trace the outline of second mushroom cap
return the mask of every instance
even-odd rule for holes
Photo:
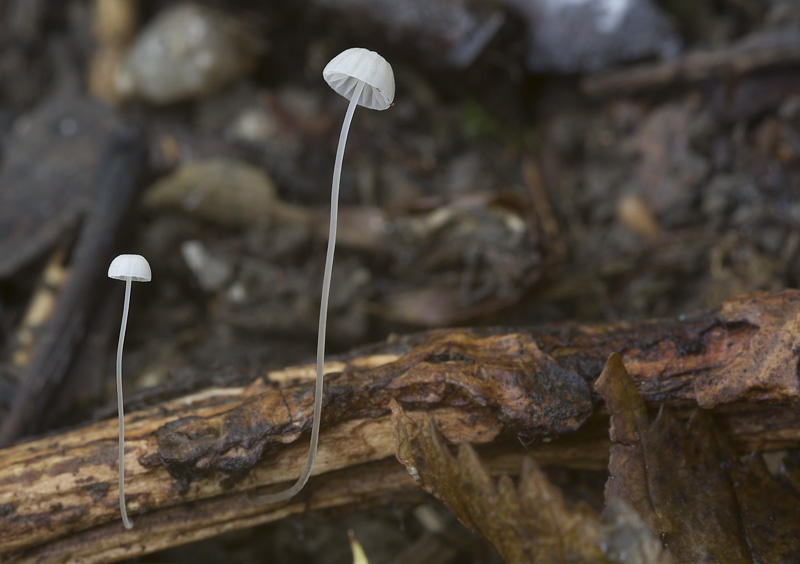
[[[123,280],[130,279],[137,282],[149,282],[151,279],[151,271],[150,266],[146,259],[141,255],[129,254],[124,254],[116,257],[109,266],[108,273],[108,277],[112,279]]]

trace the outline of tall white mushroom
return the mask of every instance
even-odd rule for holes
[[[126,286],[122,318],[116,358],[116,378],[119,431],[119,499],[121,516],[125,528],[131,529],[134,525],[129,519],[127,513],[124,492],[124,420],[122,382],[122,355],[128,315],[132,281],[147,282],[151,281],[151,271],[150,266],[146,259],[140,255],[123,254],[116,257],[109,266],[108,273],[109,278],[126,281]]]
[[[369,109],[384,110],[391,107],[395,92],[395,83],[392,69],[389,63],[377,53],[363,48],[351,48],[334,57],[323,70],[323,78],[335,91],[350,101],[344,119],[336,155],[332,184],[329,236],[324,270],[319,322],[316,365],[316,380],[311,438],[307,462],[301,475],[294,485],[286,490],[252,498],[254,504],[276,503],[290,498],[302,490],[309,478],[316,458],[322,406],[324,357],[326,334],[327,314],[338,218],[338,203],[341,171],[346,141],[356,106],[360,105]]]

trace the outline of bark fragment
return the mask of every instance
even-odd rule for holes
[[[474,426],[482,422],[496,434],[501,430],[530,436],[555,435],[575,430],[592,413],[588,384],[574,371],[562,367],[541,351],[530,336],[515,334],[481,338],[469,333],[456,331],[413,349],[407,354],[372,370],[353,370],[328,376],[323,409],[323,427],[358,418],[369,418],[387,414],[391,398],[416,409],[458,408],[470,414]],[[222,487],[227,487],[244,478],[266,453],[272,454],[310,430],[313,405],[313,390],[304,385],[288,387],[277,393],[254,395],[232,409],[210,417],[186,417],[171,422],[157,429],[158,459],[148,463],[163,465],[178,481],[178,490],[185,494],[190,482],[219,472],[228,476]]]
[[[396,402],[392,403],[398,458],[421,487],[445,503],[466,526],[482,535],[501,555],[506,562],[540,564],[569,562],[667,564],[673,561],[638,516],[624,503],[614,504],[605,521],[587,505],[580,503],[571,511],[567,508],[560,490],[554,486],[531,458],[523,458],[519,482],[516,486],[506,474],[496,484],[473,448],[463,440],[456,456],[451,454],[432,420],[423,416],[414,418],[405,412]]]

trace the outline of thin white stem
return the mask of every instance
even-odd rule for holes
[[[126,529],[132,529],[133,523],[128,517],[126,509],[124,490],[124,421],[123,402],[122,379],[122,359],[123,347],[128,315],[132,280],[131,278],[127,278],[122,318],[117,351],[116,372],[117,399],[119,428],[119,451],[118,460],[119,468],[118,472],[119,476],[119,502],[121,515],[123,523]]]
[[[346,142],[354,112],[364,88],[364,82],[358,82],[347,109],[339,139],[332,182],[330,222],[328,244],[324,271],[319,321],[316,366],[316,380],[311,438],[307,462],[301,475],[294,485],[283,491],[251,498],[252,502],[257,505],[275,503],[289,499],[300,492],[309,479],[316,458],[319,434],[323,395],[323,377],[327,319],[329,298],[338,219],[338,206],[341,171]]]

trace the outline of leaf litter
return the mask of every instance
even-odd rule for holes
[[[397,456],[422,488],[441,500],[468,527],[483,536],[508,563],[546,563],[575,562],[665,564],[674,562],[644,523],[626,503],[617,500],[610,505],[606,515],[602,517],[586,504],[580,502],[571,510],[567,508],[561,491],[549,481],[544,473],[530,457],[524,460],[517,485],[506,475],[495,482],[473,448],[464,441],[453,456],[430,418],[417,423],[393,400],[392,408],[398,445]]]
[[[596,384],[596,389],[604,398],[611,417],[610,476],[606,485],[606,501],[617,498],[627,501],[662,539],[678,562],[800,562],[800,494],[791,483],[797,483],[797,470],[786,461],[777,477],[772,478],[760,453],[753,453],[743,463],[709,413],[698,409],[685,424],[670,409],[662,407],[654,421],[650,422],[644,403],[618,355],[613,354]]]
[[[582,501],[569,509],[559,488],[552,483],[532,458],[525,457],[517,483],[505,474],[495,481],[473,448],[464,440],[453,455],[431,418],[408,414],[393,400],[391,404],[397,444],[397,457],[424,490],[438,498],[469,528],[480,534],[509,563],[583,562],[668,563],[718,562],[723,563],[800,562],[800,471],[786,459],[773,477],[759,452],[742,458],[732,447],[709,411],[698,409],[684,422],[663,405],[652,422],[644,403],[618,354],[612,354],[594,387],[603,398],[610,416],[611,445],[608,478],[605,489],[606,509],[601,516]]]

